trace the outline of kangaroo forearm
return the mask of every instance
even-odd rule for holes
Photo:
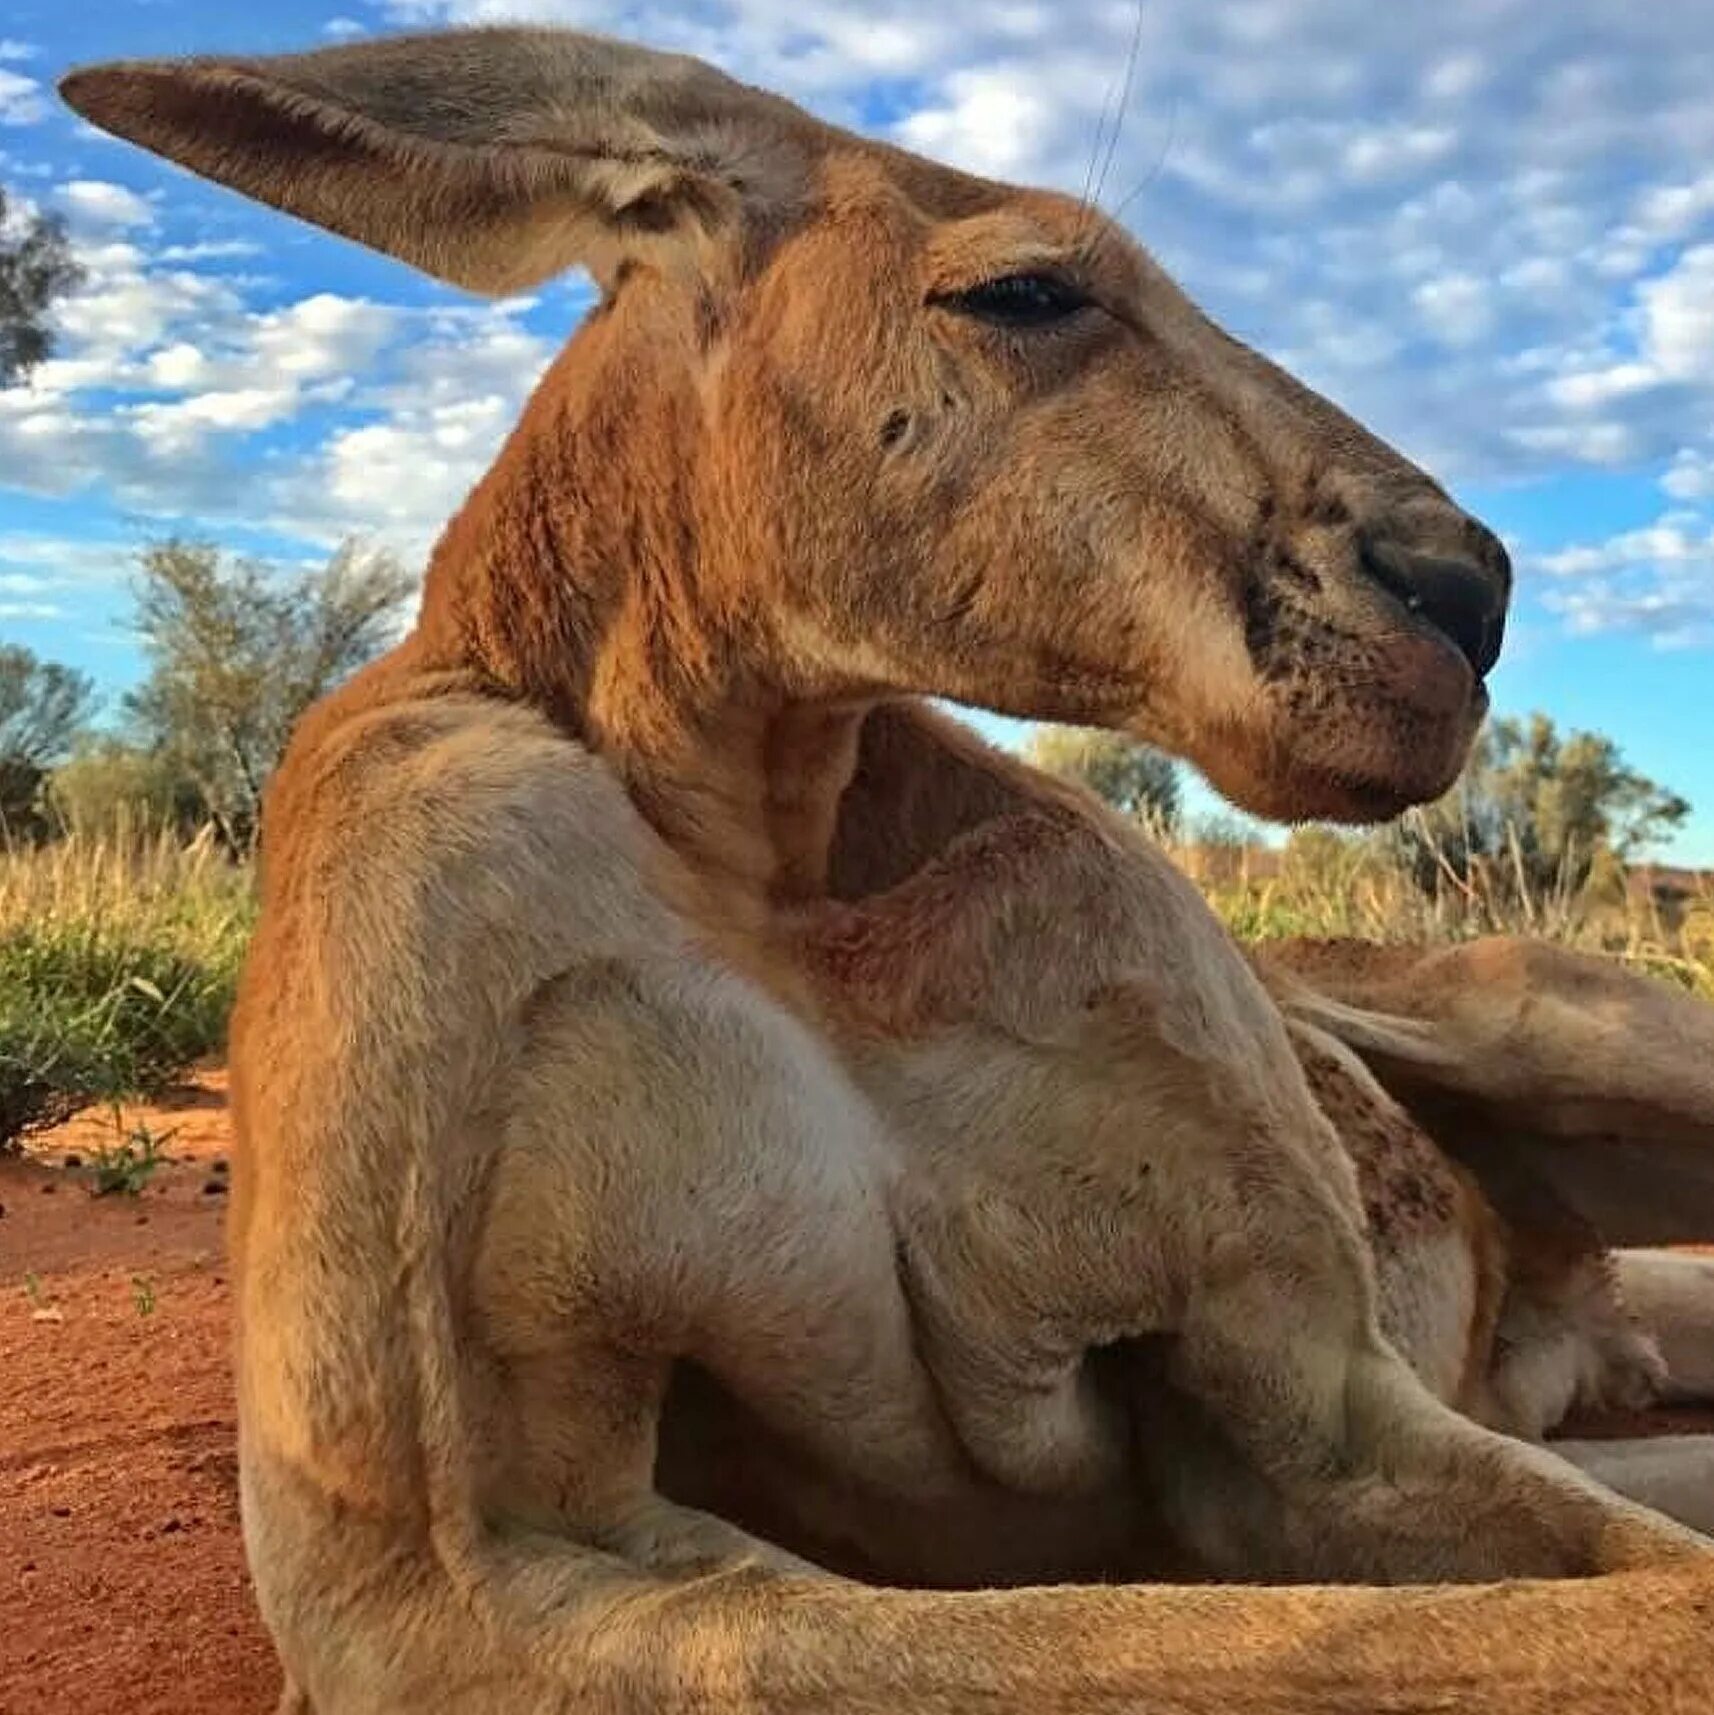
[[[1714,1582],[1705,1571],[1457,1589],[1069,1588],[947,1594],[881,1590],[735,1571],[669,1586],[647,1585],[586,1611],[556,1614],[536,1573],[530,1573],[531,1612],[514,1606],[523,1589],[502,1584],[496,1599],[510,1610],[502,1630],[534,1685],[576,1695],[589,1715],[945,1715],[977,1709],[996,1715],[1102,1715],[1347,1715],[1455,1709],[1470,1715],[1689,1715],[1714,1667]],[[499,1696],[480,1705],[498,1715],[564,1706],[530,1692],[515,1706]]]

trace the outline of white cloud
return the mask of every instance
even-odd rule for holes
[[[0,531],[0,619],[54,621],[71,616],[93,587],[118,588],[131,571],[135,550],[132,544],[109,541],[72,541],[45,535]]]
[[[247,240],[221,240],[167,245],[153,252],[155,260],[162,262],[193,263],[216,260],[244,259],[264,254],[264,248],[261,244]]]
[[[1657,240],[1679,239],[1692,234],[1714,217],[1714,171],[1690,181],[1649,187],[1638,199],[1633,222],[1643,236]]]
[[[375,356],[395,326],[395,311],[369,301],[319,293],[279,310],[256,316],[246,325],[241,363],[301,382],[361,372]]]
[[[237,284],[190,268],[156,265],[131,238],[85,239],[76,246],[86,284],[58,308],[59,352],[35,371],[28,386],[0,393],[0,469],[8,486],[41,495],[68,495],[99,487],[123,506],[161,518],[254,518],[258,482],[239,476],[241,442],[352,391],[399,325],[392,308],[321,292],[267,311],[250,311]],[[120,207],[105,196],[84,196],[85,208]]]
[[[243,284],[184,264],[194,246],[167,246],[152,255],[136,233],[121,237],[85,236],[76,246],[88,280],[59,310],[60,350],[25,386],[0,394],[0,471],[7,486],[47,497],[96,490],[133,513],[199,530],[236,522],[323,544],[348,533],[376,533],[407,554],[420,556],[508,431],[553,346],[522,326],[534,300],[520,299],[484,308],[417,310],[321,291],[259,311],[247,305]],[[309,423],[309,433],[257,459],[246,444],[289,423]],[[20,575],[16,542],[0,537],[0,570]],[[106,199],[81,194],[86,209],[107,206]]]
[[[1423,78],[1422,91],[1430,100],[1449,103],[1464,100],[1479,91],[1489,80],[1490,72],[1482,57],[1476,53],[1464,52],[1451,55],[1434,63]]]
[[[299,402],[297,392],[289,386],[261,386],[202,392],[173,402],[136,404],[123,408],[122,417],[148,447],[164,456],[175,457],[195,453],[212,434],[251,433],[281,422],[293,415]]]
[[[1376,127],[1359,129],[1346,138],[1340,149],[1340,160],[1345,172],[1352,180],[1374,182],[1397,179],[1435,164],[1453,152],[1457,139],[1455,131],[1446,127]]]
[[[228,283],[190,270],[153,268],[140,245],[124,240],[79,244],[75,250],[86,274],[86,285],[62,305],[57,313],[65,356],[42,366],[34,378],[37,389],[52,393],[128,379],[137,354],[161,342],[174,328],[194,330],[200,338],[243,314],[241,297]]]
[[[31,60],[39,56],[39,51],[35,46],[13,38],[0,38],[0,62],[17,62]]]
[[[1581,466],[1659,470],[1670,501],[1705,502],[1714,483],[1714,180],[1714,7],[1571,0],[1556,6],[1453,0],[1419,8],[1353,0],[1152,0],[1142,12],[1133,92],[1104,191],[1165,263],[1210,310],[1454,482],[1524,479]],[[471,311],[464,319],[321,293],[293,258],[261,308],[249,282],[217,264],[268,250],[174,226],[178,179],[152,205],[126,191],[77,217],[91,284],[65,311],[65,347],[28,394],[0,401],[0,459],[8,480],[59,492],[93,485],[142,510],[293,519],[314,539],[374,519],[413,543],[425,540],[487,458],[548,351],[513,310]],[[333,41],[368,27],[545,19],[699,53],[828,115],[988,173],[1083,190],[1103,112],[1122,80],[1140,15],[1131,0],[998,0],[985,7],[924,7],[919,0],[371,0],[322,26]],[[1659,556],[1553,578],[1568,625],[1675,613]],[[261,468],[244,462],[245,441],[299,425]]]
[[[366,419],[335,431],[308,464],[280,480],[269,497],[280,524],[319,542],[329,542],[351,533],[377,534],[408,557],[419,558],[489,463],[553,352],[553,344],[527,332],[519,318],[526,304],[503,304],[482,309],[440,314],[413,328],[406,360],[391,381],[370,395]]]
[[[74,229],[95,233],[152,227],[155,222],[155,213],[147,201],[125,187],[104,181],[74,180],[60,187],[57,197],[69,213]]]
[[[988,176],[1001,177],[1022,174],[1043,153],[1055,121],[1054,109],[1037,82],[1019,67],[955,72],[944,82],[944,104],[918,110],[897,127],[898,138],[906,146]]]
[[[1606,405],[1657,386],[1661,379],[1659,369],[1649,362],[1630,360],[1592,371],[1575,372],[1557,377],[1547,385],[1549,399],[1578,410]]]
[[[1686,448],[1677,453],[1670,468],[1661,480],[1662,489],[1672,498],[1681,501],[1714,500],[1714,451],[1700,452]]]
[[[1714,600],[1705,584],[1702,588],[1658,589],[1630,595],[1607,584],[1548,599],[1547,606],[1558,614],[1574,636],[1627,634],[1643,636],[1662,649],[1698,648],[1714,643]]]
[[[7,69],[0,64],[0,126],[23,126],[35,124],[46,118],[50,109],[41,85],[33,79]]]
[[[1468,347],[1483,341],[1494,329],[1496,313],[1488,283],[1469,273],[1453,272],[1424,281],[1413,290],[1412,298],[1424,322],[1441,342],[1451,346]]]
[[[1575,543],[1549,553],[1522,556],[1520,569],[1525,577],[1545,579],[1541,602],[1575,635],[1628,634],[1648,638],[1659,648],[1676,649],[1714,644],[1714,505],[1714,445],[1697,450],[1682,448],[1660,480],[1661,489],[1675,504],[1650,523],[1597,540]]]
[[[143,360],[142,375],[148,384],[170,390],[189,390],[205,382],[211,367],[209,359],[200,347],[185,340],[157,348]]]
[[[1521,424],[1509,431],[1509,438],[1517,446],[1554,462],[1615,469],[1641,461],[1645,448],[1638,435],[1623,422],[1556,422],[1544,424]]]
[[[1643,312],[1645,350],[1662,376],[1668,379],[1707,383],[1714,379],[1714,244],[1703,244],[1686,251],[1666,274],[1641,286],[1640,295]]]
[[[112,587],[128,576],[135,558],[136,543],[110,539],[70,540],[40,533],[0,532],[0,588],[14,594],[63,594],[93,587]]]
[[[1652,525],[1622,533],[1597,544],[1575,546],[1537,557],[1536,565],[1551,577],[1578,577],[1628,570],[1647,565],[1677,567],[1701,563],[1714,564],[1714,529],[1698,528],[1694,522],[1663,520]]]
[[[1627,451],[1637,441],[1633,428],[1613,419],[1610,414],[1668,391],[1673,395],[1699,395],[1703,421],[1714,408],[1714,243],[1687,248],[1665,272],[1636,286],[1629,307],[1613,319],[1616,334],[1634,338],[1635,355],[1614,358],[1609,351],[1576,354],[1545,384],[1546,399],[1578,416],[1609,413],[1605,425],[1582,424],[1583,431],[1598,425],[1611,431],[1626,428],[1623,443]],[[1680,408],[1668,404],[1666,419],[1676,418]]]

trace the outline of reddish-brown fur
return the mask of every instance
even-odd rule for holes
[[[505,31],[362,44],[301,58],[94,67],[64,85],[81,111],[197,170],[466,285],[504,291],[582,263],[606,292],[437,550],[412,638],[305,719],[267,802],[263,914],[234,1032],[246,1534],[260,1598],[300,1695],[320,1711],[848,1711],[1371,1710],[1397,1695],[1513,1712],[1679,1707],[1710,1661],[1702,1542],[1443,1406],[1384,1338],[1356,1168],[1313,1098],[1292,1040],[1390,1042],[1401,1020],[1269,996],[1182,879],[1124,829],[923,710],[921,695],[1130,728],[1187,753],[1258,811],[1373,818],[1446,786],[1480,717],[1509,576],[1499,546],[1422,472],[1204,319],[1125,235],[1070,199],[980,181],[840,132],[697,65],[565,33]],[[919,1594],[814,1576],[823,1544],[878,1579],[959,1585],[1133,1574],[1174,1555],[1239,1576],[1412,1578],[1613,1572],[1606,1584],[1438,1594],[1117,1589]],[[1360,1061],[1342,1062],[1378,1220],[1434,1178],[1419,1140]],[[1034,270],[1074,284],[1087,305],[1027,335],[972,311],[961,293]],[[686,1461],[661,1493],[658,1434]],[[760,1503],[773,1541],[736,1527]],[[671,1386],[693,1368],[713,1402]]]

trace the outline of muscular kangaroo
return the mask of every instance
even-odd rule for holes
[[[919,696],[1131,728],[1190,756],[1260,813],[1376,818],[1446,787],[1481,716],[1508,592],[1500,546],[1415,467],[1207,321],[1116,227],[1068,198],[980,181],[834,129],[699,64],[570,33],[503,30],[380,41],[287,58],[115,64],[72,73],[63,92],[92,121],[250,194],[478,291],[509,291],[583,265],[604,294],[436,552],[413,635],[304,721],[266,803],[263,914],[234,1030],[241,1471],[247,1551],[296,1705],[342,1712],[964,1711],[1669,1710],[1704,1695],[1714,1581],[1701,1540],[1438,1403],[1382,1335],[1354,1181],[1267,993],[1188,888],[1136,847],[1113,893],[1078,885],[1107,829],[998,760],[941,805],[945,852],[840,830],[864,732],[885,717],[942,746]],[[1215,1567],[1255,1554],[1280,1578],[1548,1579],[1480,1590],[895,1587],[1134,1577],[1179,1538]],[[774,1450],[752,1505],[735,1442]],[[784,1495],[772,1541],[735,1521]],[[1165,1517],[1147,1473],[1184,1458]],[[1000,800],[1006,835],[985,853],[981,805]],[[1003,990],[964,987],[1029,948]],[[726,1518],[687,1505],[695,1489],[732,1495]]]

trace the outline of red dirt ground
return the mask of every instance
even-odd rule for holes
[[[230,1286],[224,1271],[224,1165],[230,1142],[222,1074],[216,1071],[166,1103],[127,1112],[124,1124],[147,1123],[169,1156],[138,1197],[90,1198],[88,1162],[117,1132],[110,1114],[86,1114],[38,1142],[26,1160],[0,1161],[0,1633],[0,1715],[267,1715],[278,1696],[279,1674],[250,1597],[238,1531],[233,1411],[228,1360]],[[1714,1428],[1706,1414],[1677,1414],[1654,1427]]]
[[[87,1170],[64,1165],[116,1137],[110,1115],[84,1116],[43,1140],[26,1161],[0,1161],[0,1665],[0,1713],[13,1715],[266,1715],[278,1696],[279,1674],[250,1597],[238,1532],[233,1408],[227,1355],[230,1291],[223,1264],[224,1193],[207,1191],[229,1146],[222,1077],[215,1073],[175,1100],[125,1117],[147,1122],[170,1156],[139,1197],[89,1197]]]

